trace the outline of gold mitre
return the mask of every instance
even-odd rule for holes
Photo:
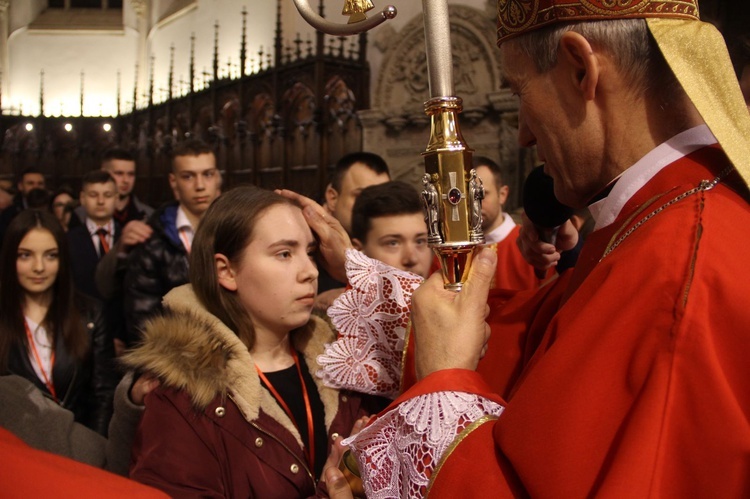
[[[680,83],[746,183],[750,186],[750,117],[730,60],[723,37],[712,24],[700,22],[698,0],[498,0],[498,45],[514,37],[554,24],[607,20],[640,18],[645,19],[650,32]]]

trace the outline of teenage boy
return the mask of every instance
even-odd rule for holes
[[[67,232],[67,236],[71,252],[71,269],[76,287],[85,294],[97,298],[102,298],[95,284],[95,275],[98,262],[114,247],[120,236],[120,227],[113,217],[117,192],[115,181],[106,171],[97,170],[84,174],[79,199],[84,215],[81,225],[72,228]]]
[[[415,188],[401,181],[392,181],[383,184],[375,185],[363,189],[354,204],[352,215],[352,228],[351,233],[353,246],[370,257],[402,270],[413,272],[425,278],[429,275],[430,267],[433,257],[432,252],[427,244],[427,229],[419,195]]]

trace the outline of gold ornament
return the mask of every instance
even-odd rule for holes
[[[349,24],[363,21],[367,19],[365,12],[373,9],[374,7],[373,3],[369,0],[346,0],[342,11],[342,15],[350,15],[348,22]]]

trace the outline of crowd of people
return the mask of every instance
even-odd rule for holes
[[[416,188],[392,179],[383,158],[363,151],[338,160],[320,203],[293,192],[242,186],[224,191],[212,148],[192,138],[175,145],[168,181],[175,200],[154,210],[134,196],[136,162],[128,150],[107,151],[98,169],[83,175],[79,194],[64,185],[51,192],[41,171],[28,167],[18,176],[14,198],[0,196],[0,450],[17,458],[0,472],[2,488],[12,493],[51,494],[42,474],[66,482],[69,489],[115,497],[348,497],[365,494],[369,497],[747,497],[750,449],[748,351],[743,223],[750,220],[750,116],[728,67],[720,34],[697,19],[697,1],[641,1],[640,10],[624,12],[606,2],[594,11],[542,0],[545,13],[518,26],[518,15],[499,8],[498,41],[506,80],[519,98],[519,143],[536,147],[560,201],[591,216],[593,229],[574,219],[560,226],[555,244],[546,243],[526,217],[521,228],[505,209],[509,189],[501,168],[489,158],[475,157],[473,166],[485,189],[482,226],[488,244],[478,252],[461,293],[444,290]],[[359,466],[345,477],[338,466],[348,448]],[[519,0],[531,15],[540,9],[540,1]],[[683,43],[686,32],[701,45]]]
[[[227,497],[304,497],[315,494],[325,465],[336,462],[341,453],[330,454],[330,447],[387,405],[389,399],[326,387],[315,375],[324,346],[335,339],[326,310],[347,284],[343,263],[326,265],[325,236],[315,238],[301,211],[304,201],[250,186],[234,188],[221,195],[221,180],[211,148],[198,140],[186,140],[175,147],[168,181],[176,200],[154,210],[135,197],[135,159],[127,150],[109,150],[102,156],[101,167],[82,176],[79,196],[64,186],[40,204],[29,201],[30,192],[47,192],[44,175],[30,167],[19,175],[14,203],[2,212],[4,232],[0,293],[4,311],[0,326],[0,362],[2,397],[8,402],[0,423],[37,448],[50,451],[130,477],[181,497],[194,488]],[[372,258],[423,279],[436,270],[418,190],[405,182],[391,181],[387,164],[374,153],[347,154],[336,165],[319,210],[335,227],[335,237]],[[333,292],[327,305],[321,304],[320,273],[327,273]],[[515,254],[507,265],[522,265],[527,273],[534,272],[513,243]],[[227,432],[216,433],[216,417],[220,417]],[[164,460],[166,449],[182,458]],[[183,456],[193,456],[194,467],[189,469]],[[44,411],[28,410],[45,400]],[[263,453],[242,452],[244,444]],[[196,411],[208,418],[202,422],[191,415]],[[243,467],[230,466],[242,454]],[[147,410],[143,400],[154,388]],[[502,214],[503,198],[493,208]],[[239,434],[243,445],[232,448]],[[225,403],[229,393],[235,404]]]

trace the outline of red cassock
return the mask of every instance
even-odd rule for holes
[[[497,263],[496,274],[491,286],[494,290],[496,288],[514,290],[536,289],[539,287],[540,281],[535,275],[533,266],[526,262],[516,244],[516,241],[519,235],[520,226],[516,225],[508,235],[503,240],[488,246],[495,247],[497,254]]]
[[[497,251],[497,262],[496,273],[491,285],[491,289],[521,290],[532,289],[538,289],[540,281],[535,274],[533,266],[526,262],[516,244],[521,226],[516,225],[506,237],[497,243],[487,244]],[[429,273],[440,271],[440,260],[435,256]],[[554,270],[548,274],[554,276]]]
[[[746,187],[734,171],[712,189],[693,193],[673,203],[668,203],[706,180],[713,179],[730,164],[718,147],[705,147],[664,168],[629,200],[614,223],[589,235],[576,268],[535,293],[492,292],[490,299],[492,332],[488,352],[476,371],[444,370],[428,376],[398,398],[400,402],[416,394],[449,390],[473,392],[505,404],[503,415],[464,434],[433,474],[429,490],[429,498],[530,496],[536,498],[589,497],[750,497],[750,311],[747,300],[750,295],[750,208]]]

